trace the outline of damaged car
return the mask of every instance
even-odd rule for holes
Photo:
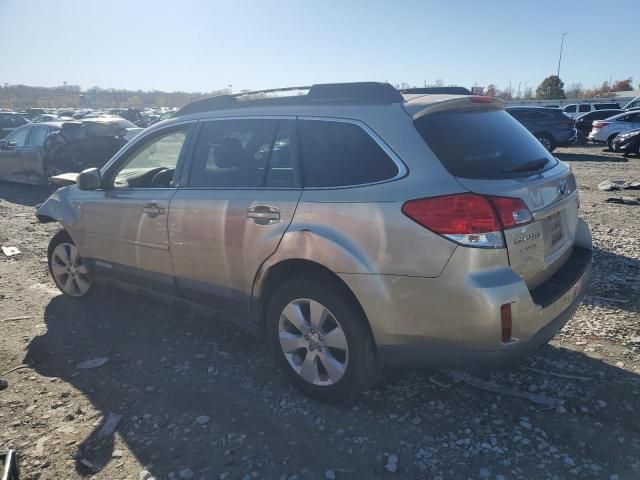
[[[53,189],[72,182],[78,172],[91,167],[101,167],[130,139],[142,130],[124,119],[114,117],[114,119],[104,118],[97,118],[90,121],[50,122],[27,124],[15,130],[0,143],[0,180],[48,186]],[[65,178],[57,179],[59,174],[65,174]]]
[[[571,317],[585,295],[592,264],[591,233],[580,215],[577,182],[568,165],[552,156],[532,134],[505,111],[502,100],[485,96],[403,94],[387,83],[366,83],[313,85],[306,94],[257,99],[249,95],[224,95],[189,103],[168,120],[148,128],[116,154],[107,165],[82,171],[74,185],[56,191],[35,213],[41,222],[59,222],[63,228],[53,236],[48,249],[48,268],[57,287],[69,297],[85,297],[104,281],[223,312],[261,337],[290,383],[311,397],[332,402],[350,398],[375,383],[381,366],[460,368],[510,365],[549,341]]]

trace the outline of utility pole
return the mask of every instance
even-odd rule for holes
[[[558,64],[557,75],[559,77],[561,63],[562,55],[563,48],[564,38],[568,33],[566,32],[564,33],[562,33],[560,51]]]

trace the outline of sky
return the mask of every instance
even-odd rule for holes
[[[586,87],[632,76],[635,89],[640,82],[639,0],[616,0],[615,8],[602,0],[473,1],[287,0],[208,0],[0,0],[0,43],[3,47],[0,63],[0,83],[57,86],[66,82],[86,89],[92,87],[174,91],[214,91],[232,86],[233,91],[333,82],[374,80],[420,85],[441,79],[447,84],[486,86],[492,82],[500,88],[536,87],[546,76],[557,71],[561,34],[566,32],[560,75],[566,86],[579,81]]]

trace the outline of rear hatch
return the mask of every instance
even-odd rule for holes
[[[521,199],[532,213],[532,221],[503,231],[511,267],[525,280],[530,289],[537,287],[560,269],[572,253],[578,217],[579,204],[575,179],[567,165],[554,158],[529,131],[496,104],[488,104],[486,108],[466,108],[458,101],[453,108],[447,109],[440,107],[432,113],[424,111],[414,116],[416,128],[445,167],[469,191],[484,195]]]

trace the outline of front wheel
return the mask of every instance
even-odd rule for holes
[[[62,230],[53,237],[49,245],[48,254],[48,264],[50,273],[56,285],[61,292],[72,297],[83,297],[90,293],[93,285],[91,272],[87,263],[79,254],[78,250],[73,241],[66,231]]]
[[[272,355],[292,384],[306,395],[323,401],[339,402],[349,399],[372,385],[377,376],[378,364],[373,337],[363,313],[356,303],[335,280],[321,276],[313,277],[301,276],[290,280],[281,285],[274,294],[267,309],[266,322],[267,338]]]
[[[607,140],[607,143],[609,150],[613,152],[616,151],[615,148],[613,144],[614,139],[617,137],[617,134],[613,134],[615,135],[611,135]]]

